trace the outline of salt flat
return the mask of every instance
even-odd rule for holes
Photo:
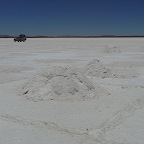
[[[48,39],[29,39],[24,43],[17,43],[13,42],[13,39],[0,39],[0,143],[5,144],[64,144],[143,144],[144,142],[144,83],[144,38],[71,38],[73,39],[67,38],[50,38]]]

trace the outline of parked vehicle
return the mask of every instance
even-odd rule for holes
[[[26,40],[26,36],[23,34],[19,35],[18,37],[14,38],[14,42],[17,42],[15,41],[20,42],[25,42]]]

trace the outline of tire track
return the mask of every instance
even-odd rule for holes
[[[106,122],[101,123],[97,129],[93,130],[90,131],[89,134],[90,135],[94,137],[103,144],[110,144],[108,143],[110,142],[106,141],[105,136],[107,132],[113,130],[116,126],[120,125],[123,121],[124,120],[130,117],[134,114],[136,110],[141,109],[144,105],[144,97],[142,97],[140,98],[126,106],[125,108],[117,112],[110,118],[105,121]],[[111,144],[111,142],[109,143]]]
[[[22,117],[14,116],[6,114],[0,114],[0,120],[4,121],[8,121],[9,122],[14,123],[25,126],[30,127],[28,126],[41,129],[52,130],[60,132],[64,134],[69,135],[73,137],[77,137],[81,142],[79,143],[84,144],[88,144],[99,143],[97,139],[94,138],[88,134],[87,129],[86,131],[82,131],[74,129],[70,129],[61,127],[55,123],[53,122],[40,121],[40,120],[27,119]]]

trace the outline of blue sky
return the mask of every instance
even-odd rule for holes
[[[0,0],[0,34],[19,35],[17,34],[23,33],[27,35],[144,35],[144,0]]]

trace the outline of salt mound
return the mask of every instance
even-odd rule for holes
[[[126,78],[134,78],[139,76],[139,74],[135,72],[135,70],[131,68],[126,68],[122,69],[118,68],[120,69],[113,69],[112,72],[113,73],[112,78],[123,78],[121,79]]]
[[[109,69],[104,67],[104,65],[99,61],[101,60],[94,59],[86,65],[84,69],[86,75],[87,74],[89,76],[94,76],[98,77],[107,78],[111,76],[112,75],[110,70]]]
[[[52,99],[61,100],[80,100],[84,98],[92,98],[96,96],[96,89],[91,81],[78,70],[79,69],[69,67],[53,66],[52,66],[45,70],[37,74],[31,79],[23,85],[22,86],[20,90],[20,94],[24,96],[26,96],[26,98],[36,101],[41,100],[54,100]]]
[[[116,68],[111,68],[111,69],[104,66],[100,61],[101,60],[94,59],[86,65],[84,69],[84,73],[89,76],[93,76],[103,78],[133,78],[138,76],[138,74],[131,68],[120,68],[122,67],[115,69]]]
[[[112,45],[107,45],[109,46],[105,46],[103,50],[104,53],[121,53],[121,51],[118,46]]]

